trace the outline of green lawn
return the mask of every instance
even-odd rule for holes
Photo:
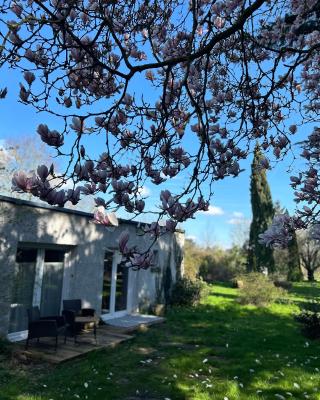
[[[265,309],[240,305],[236,303],[237,290],[221,286],[212,286],[212,292],[202,304],[194,309],[176,309],[167,314],[167,322],[138,335],[132,342],[128,342],[115,349],[93,353],[84,359],[67,363],[55,368],[42,368],[27,370],[8,369],[0,365],[0,400],[70,400],[81,399],[96,400],[181,399],[218,400],[291,399],[320,399],[320,341],[308,341],[300,334],[299,327],[294,321],[292,315],[297,309],[297,304],[314,295],[320,296],[320,285],[298,284],[290,295],[291,303],[277,304]]]

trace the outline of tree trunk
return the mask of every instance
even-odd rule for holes
[[[307,273],[308,281],[313,281],[315,280],[314,275],[314,271],[309,269],[308,268]]]

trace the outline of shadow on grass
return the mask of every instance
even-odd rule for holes
[[[3,400],[46,400],[60,398],[64,400],[86,399],[93,400],[138,400],[142,399],[157,400],[168,398],[172,400],[217,399],[257,399],[256,390],[262,390],[264,399],[274,399],[276,394],[293,393],[295,399],[304,398],[307,393],[312,400],[311,385],[320,385],[319,376],[315,377],[314,372],[318,361],[315,357],[319,353],[320,345],[316,342],[306,345],[306,340],[300,334],[299,327],[292,318],[290,305],[277,305],[263,309],[242,306],[235,302],[224,301],[234,296],[216,293],[220,301],[216,304],[203,304],[193,309],[173,309],[167,314],[167,323],[151,328],[145,333],[139,333],[135,339],[112,350],[98,351],[80,360],[66,363],[48,371],[43,371],[39,377],[30,382],[27,378],[12,377],[7,384],[3,386],[1,392]]]
[[[234,292],[236,293],[219,293],[211,292],[211,295],[216,297],[220,297],[222,298],[236,300],[234,299],[238,297],[238,293]]]
[[[307,299],[320,298],[320,283],[316,282],[303,282],[299,283],[296,283],[290,291],[290,294],[294,296],[301,297]]]

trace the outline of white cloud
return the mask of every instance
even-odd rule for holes
[[[216,216],[219,215],[223,215],[224,213],[223,209],[220,207],[211,205],[208,207],[208,211],[205,211],[205,214],[210,215]]]
[[[238,218],[244,218],[244,214],[242,212],[238,212],[236,211],[232,213],[233,217]]]
[[[248,225],[250,222],[251,221],[247,219],[242,217],[243,218],[232,218],[227,221],[228,224],[235,225]]]
[[[194,235],[187,235],[186,238],[188,240],[196,241],[197,237]]]
[[[243,219],[239,218],[232,218],[227,221],[229,223],[227,224],[235,225],[239,225],[243,223]]]
[[[63,184],[61,187],[66,190],[70,189],[74,189],[74,185],[75,187],[73,180],[71,179],[67,179]]]
[[[141,186],[143,187],[139,188],[139,191],[138,191],[141,196],[145,197],[150,196],[151,192],[151,190],[146,186]]]

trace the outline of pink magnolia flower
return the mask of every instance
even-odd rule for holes
[[[259,239],[260,243],[264,244],[270,247],[286,247],[292,238],[292,231],[294,228],[294,222],[292,218],[287,214],[280,214],[275,216],[271,224],[267,230],[263,233],[259,235]]]
[[[295,134],[297,131],[297,126],[296,125],[292,125],[289,127],[289,131],[293,134]]]
[[[99,206],[97,210],[94,214],[94,223],[103,225],[108,226],[118,226],[119,224],[119,222],[117,218],[115,213],[109,213],[105,214],[105,209],[103,206]]]
[[[20,18],[22,14],[23,10],[22,6],[19,4],[15,2],[13,2],[10,8],[11,8],[11,9],[17,16],[18,17]]]
[[[25,55],[24,55],[26,59],[27,59],[31,62],[35,62],[36,60],[36,53],[29,48],[29,49],[26,50]]]
[[[165,226],[167,231],[171,232],[175,232],[176,226],[177,226],[177,222],[172,220],[167,220]]]
[[[68,200],[74,205],[75,205],[80,201],[80,197],[81,189],[82,188],[78,187],[77,188],[73,190],[74,189],[69,189],[67,193]]]
[[[42,181],[44,182],[48,176],[49,175],[49,171],[47,167],[44,165],[39,165],[37,169],[37,173],[41,180]]]
[[[147,252],[149,253],[143,254],[135,253],[131,256],[129,261],[127,264],[128,267],[132,267],[134,269],[146,269],[150,267],[153,263],[153,255],[151,252]]]
[[[55,193],[54,200],[53,200],[55,204],[59,205],[59,206],[63,207],[64,205],[68,200],[67,195],[66,197],[66,193],[62,188],[61,190]]]
[[[268,159],[266,158],[262,158],[260,162],[260,164],[261,168],[266,169],[270,169],[270,164]]]
[[[24,102],[28,102],[29,94],[30,96],[30,91],[27,91],[25,87],[20,82],[20,90],[19,95],[20,99]]]
[[[138,212],[142,212],[143,211],[145,206],[145,202],[142,200],[137,200],[135,203],[135,207]]]
[[[46,143],[51,146],[58,147],[62,146],[64,143],[64,139],[63,135],[58,133],[56,130],[50,131],[47,125],[45,124],[40,124],[37,129],[37,132],[40,136],[42,141]]]
[[[127,245],[129,240],[130,235],[128,230],[124,230],[120,235],[118,239],[118,243],[120,252],[125,255],[128,251],[129,250]]]
[[[27,70],[24,74],[24,78],[28,84],[29,85],[30,85],[34,82],[35,78],[35,76],[32,72],[28,71]]]
[[[82,120],[78,117],[73,117],[72,120],[72,124],[69,126],[78,133],[82,133],[84,129],[84,124]]]
[[[20,171],[15,173],[12,179],[12,186],[13,184],[12,190],[24,190],[26,187],[27,175],[22,171]]]
[[[37,177],[33,174],[30,178],[22,171],[18,171],[20,172],[15,173],[12,179],[12,189],[13,191],[24,192],[36,192],[39,186],[39,182]]]

